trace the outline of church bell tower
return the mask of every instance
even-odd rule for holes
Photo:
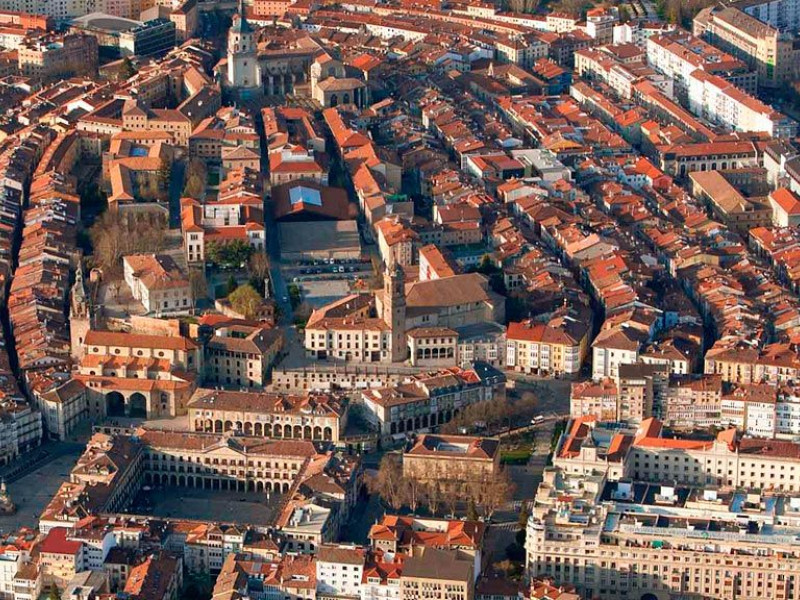
[[[257,57],[257,45],[255,33],[245,17],[244,0],[240,0],[238,14],[234,16],[234,20],[228,34],[227,61],[227,82],[228,86],[244,92],[258,90],[261,86],[261,80]]]
[[[399,362],[405,360],[408,352],[406,338],[406,310],[405,287],[405,278],[403,270],[399,264],[393,260],[394,264],[388,266],[384,278],[383,320],[391,327],[390,357],[392,362]]]

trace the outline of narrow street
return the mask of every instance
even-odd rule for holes
[[[180,201],[182,194],[184,182],[184,174],[185,166],[183,161],[175,161],[172,166],[169,184],[169,225],[170,229],[180,229]]]

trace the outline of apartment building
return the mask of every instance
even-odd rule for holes
[[[83,34],[69,34],[58,38],[35,38],[22,45],[18,48],[18,66],[23,75],[40,81],[49,82],[55,79],[71,77],[77,75],[92,75],[97,72],[98,60],[98,45],[97,38]]]
[[[480,574],[483,563],[482,553],[487,527],[485,523],[479,521],[457,520],[418,517],[411,515],[402,516],[386,514],[370,528],[368,536],[373,549],[387,553],[411,555],[415,548],[428,547],[441,550],[456,551],[463,555],[472,557],[474,564],[474,573],[476,577]]]
[[[771,25],[765,20],[761,20],[734,6],[713,6],[704,9],[698,13],[693,22],[694,35],[700,37],[742,60],[758,73],[758,85],[769,88],[775,88],[793,80],[796,76],[798,51],[795,43],[795,36],[788,31],[783,31]]]
[[[414,262],[415,248],[419,241],[419,236],[406,221],[394,215],[380,220],[374,226],[381,256],[386,264],[398,264],[405,267],[411,266]]]
[[[800,497],[753,493],[730,489],[707,489],[669,484],[654,484],[625,481],[609,481],[601,476],[585,480],[553,470],[547,473],[536,495],[536,515],[528,520],[526,540],[527,565],[529,576],[552,578],[557,584],[575,585],[583,597],[600,597],[612,600],[627,598],[664,598],[688,596],[718,600],[725,598],[793,598],[800,592],[800,579],[795,574],[800,567],[800,548],[796,536],[800,522]],[[566,504],[555,499],[567,492],[571,500]],[[781,521],[781,528],[771,526],[772,519]]]
[[[402,566],[406,558],[404,554],[375,550],[368,552],[362,581],[361,600],[400,600],[400,581],[402,574]]]
[[[48,436],[52,439],[65,439],[81,424],[89,418],[89,410],[85,385],[80,380],[74,379],[70,380],[40,395],[38,401]]]
[[[30,530],[22,529],[6,536],[3,550],[0,554],[0,593],[5,598],[16,598],[21,589],[15,587],[15,576],[26,567],[33,564],[30,560],[30,553],[36,539],[35,534]]]
[[[576,419],[585,416],[593,416],[602,421],[609,421],[614,422],[618,420],[618,391],[615,381],[610,378],[605,378],[598,381],[588,381],[571,384],[570,399],[570,417]]]
[[[657,419],[647,419],[635,431],[600,423],[592,416],[573,419],[555,448],[553,468],[547,469],[536,495],[534,514],[529,518],[526,540],[529,577],[551,577],[558,584],[575,585],[583,595],[610,598],[649,597],[666,598],[681,594],[716,599],[735,597],[795,597],[800,591],[800,582],[793,573],[800,568],[800,455],[800,444],[742,436],[733,429],[723,430],[713,439],[705,435],[681,437],[666,433]],[[740,396],[760,396],[761,391],[746,387]]]
[[[366,558],[366,553],[363,548],[356,546],[323,544],[316,548],[315,554],[317,590],[317,597],[359,597],[361,590]]]
[[[596,381],[609,377],[615,380],[618,375],[620,364],[633,364],[637,362],[642,345],[647,338],[647,334],[636,328],[627,326],[620,326],[602,330],[592,343],[592,378]]]
[[[305,333],[306,354],[316,359],[337,358],[362,362],[394,362],[404,359],[408,351],[405,333],[407,326],[404,275],[398,262],[395,267],[384,275],[384,287],[381,304],[377,309],[377,316],[371,316],[373,300],[369,295],[351,295],[314,310],[306,324]]]
[[[587,356],[592,327],[591,311],[585,309],[577,310],[558,310],[544,323],[531,320],[509,323],[506,336],[506,367],[527,373],[532,373],[540,375],[573,376],[579,373],[583,362]]]
[[[775,385],[791,383],[800,377],[800,363],[793,345],[781,343],[769,344],[760,349],[749,345],[727,345],[718,343],[705,354],[705,373],[721,375],[723,381],[739,384],[767,382]]]
[[[772,221],[774,226],[781,227],[797,227],[800,223],[800,199],[796,193],[786,188],[779,188],[770,192],[769,197],[769,203],[772,209],[773,215]]]
[[[67,539],[67,535],[69,531],[66,527],[57,527],[49,530],[42,542],[38,547],[39,559],[39,566],[42,576],[44,585],[61,589],[79,572],[83,570],[83,546],[81,542]]]
[[[144,480],[146,484],[153,484],[195,487],[209,489],[245,490],[287,492],[309,459],[317,456],[312,443],[307,441],[272,441],[261,438],[235,437],[225,437],[221,434],[213,434],[148,430],[142,433],[141,438],[146,447],[143,458],[145,471]]]
[[[776,395],[774,386],[767,384],[739,384],[722,396],[720,406],[720,423],[724,425],[733,426],[747,435],[772,439],[776,432]]]
[[[361,398],[367,410],[367,417],[383,437],[398,435],[402,438],[407,433],[444,424],[456,416],[467,406],[499,397],[504,393],[505,377],[500,371],[484,363],[476,363],[472,369],[464,370],[454,367],[434,374],[418,375],[409,382],[387,387],[378,387],[362,392]]]
[[[688,84],[688,108],[696,115],[716,124],[722,125],[732,130],[746,132],[762,132],[776,138],[790,138],[797,134],[797,122],[752,96],[747,94],[728,81],[716,75],[709,74],[698,69],[690,74]]]
[[[141,563],[131,569],[123,590],[124,594],[130,599],[165,600],[174,600],[183,586],[183,562],[181,558],[165,552],[160,552],[156,554],[151,554]]]
[[[692,172],[699,171],[710,171],[759,167],[759,153],[753,143],[748,141],[721,141],[708,143],[692,144],[680,144],[670,145],[659,149],[660,167],[665,173],[678,177],[683,177]]]
[[[438,327],[422,327],[410,330],[406,333],[410,363],[414,366],[446,367],[455,363],[459,364],[456,359],[459,343],[459,335],[457,331],[448,328]]]
[[[695,198],[704,202],[709,206],[714,216],[719,219],[731,229],[740,233],[745,236],[751,228],[767,226],[771,223],[773,216],[773,211],[764,198],[747,196],[729,181],[735,171],[723,171],[693,172],[689,174],[692,186],[692,192]]]
[[[742,2],[737,4],[738,7],[750,16],[779,29],[783,31],[788,31],[800,29],[800,7],[795,0],[754,0],[749,2]]]
[[[722,51],[701,39],[685,33],[675,32],[666,35],[650,37],[646,43],[648,64],[659,72],[670,78],[674,83],[675,92],[679,98],[685,98],[688,91],[691,74],[698,69],[710,74],[717,75],[749,94],[755,94],[757,90],[757,73],[741,60]]]
[[[632,442],[632,436],[620,431],[618,424],[609,422],[600,422],[591,414],[570,421],[553,455],[553,466],[567,474],[585,477],[589,480],[597,481],[594,476],[601,474],[610,479],[619,479],[625,476],[626,462]]]
[[[720,376],[712,375],[673,377],[665,391],[658,416],[668,427],[677,428],[692,429],[696,427],[703,428],[714,426],[720,424],[720,417],[722,393],[722,380]]]
[[[283,345],[284,340],[282,330],[275,328],[269,328],[253,321],[235,320],[224,321],[211,325],[214,334],[206,339],[204,346],[204,374],[207,383],[238,388],[262,389],[268,381],[271,369]]]
[[[474,600],[474,563],[469,557],[464,557],[457,552],[442,550],[430,547],[423,547],[414,549],[414,553],[405,560],[401,582],[401,597],[405,600]]]
[[[775,420],[776,436],[781,437],[794,437],[800,435],[800,395],[794,386],[780,386],[777,390],[776,411]]]
[[[630,423],[639,423],[653,415],[655,407],[660,406],[669,377],[669,369],[663,365],[638,364],[620,364],[616,381],[618,393],[618,420]]]

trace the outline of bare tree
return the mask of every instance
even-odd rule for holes
[[[443,499],[442,490],[438,481],[434,481],[427,484],[425,490],[426,491],[425,496],[429,510],[435,516],[438,512],[441,506]]]
[[[444,501],[451,514],[455,514],[455,511],[459,503],[468,501],[472,492],[469,485],[471,476],[464,465],[459,463],[452,466],[436,480],[444,482]]]
[[[268,256],[263,252],[255,252],[250,258],[248,265],[249,273],[254,277],[262,281],[268,276],[270,268],[270,262]]]
[[[460,500],[459,495],[454,493],[449,493],[444,495],[444,501],[450,515],[454,516]]]
[[[392,455],[385,455],[382,459],[376,476],[371,482],[371,492],[379,494],[393,509],[398,510],[403,507],[403,484],[402,467],[397,457]]]
[[[204,273],[202,269],[190,269],[188,274],[193,300],[196,302],[199,298],[208,298],[208,284]]]
[[[96,220],[89,233],[93,244],[95,265],[102,269],[107,279],[114,279],[121,275],[122,258],[127,255],[142,252],[159,252],[165,247],[167,221],[162,213],[140,213],[123,216],[117,210],[109,209]]]
[[[205,192],[207,177],[207,169],[205,164],[201,159],[194,158],[189,161],[186,167],[185,176],[185,183],[183,191],[183,195],[188,197],[201,199]]]
[[[416,513],[422,498],[423,486],[422,482],[417,477],[406,477],[402,479],[402,484],[401,488],[402,492],[403,503],[409,506],[412,513]]]
[[[486,517],[491,518],[494,513],[510,499],[514,489],[506,471],[503,470],[495,473],[490,477],[485,479],[482,483],[481,505]]]

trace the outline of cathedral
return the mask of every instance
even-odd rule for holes
[[[232,95],[242,100],[263,96],[280,96],[290,93],[306,93],[317,101],[322,108],[353,104],[361,109],[369,105],[369,90],[364,80],[348,76],[346,68],[341,61],[331,56],[309,38],[298,40],[293,47],[262,48],[259,53],[257,33],[247,21],[242,0],[239,7],[228,34],[227,57],[218,64],[216,71],[223,87]],[[306,92],[298,92],[298,86],[307,82]]]

